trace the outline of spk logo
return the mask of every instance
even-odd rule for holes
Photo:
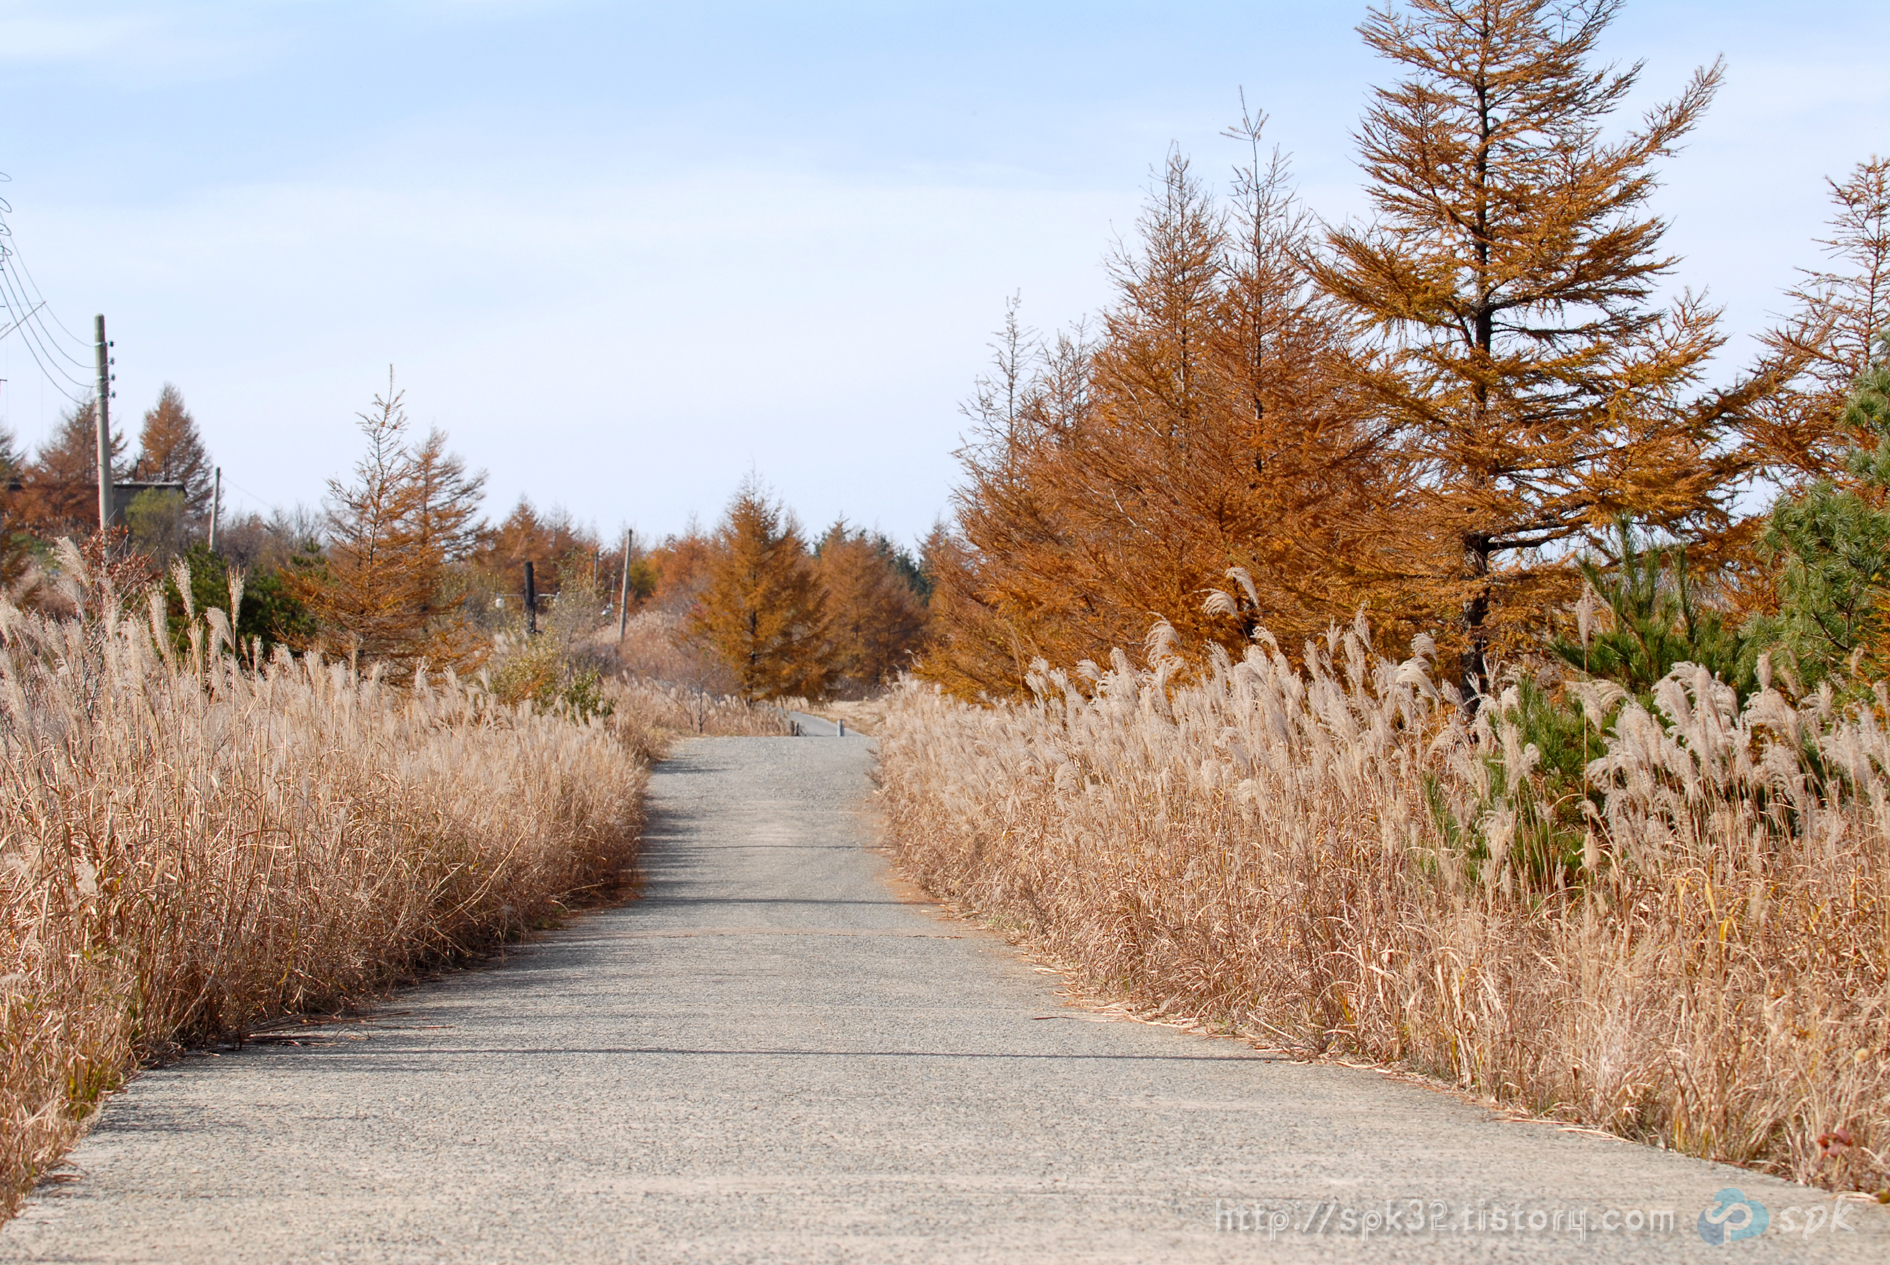
[[[1769,1218],[1766,1209],[1756,1200],[1747,1198],[1738,1188],[1724,1188],[1716,1194],[1714,1204],[1699,1215],[1697,1226],[1700,1236],[1708,1244],[1717,1246],[1757,1236],[1767,1228]]]

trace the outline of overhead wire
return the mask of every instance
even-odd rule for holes
[[[12,328],[0,332],[0,338],[16,331],[47,382],[74,406],[86,403],[89,394],[95,392],[97,383],[76,378],[57,361],[61,357],[83,370],[91,370],[96,360],[74,356],[60,336],[84,350],[96,351],[95,345],[74,333],[60,319],[12,241],[12,233],[4,218],[13,208],[0,197],[0,305],[13,320]],[[279,515],[285,513],[278,505],[225,477],[224,481]],[[60,383],[60,377],[79,391],[76,395]],[[47,326],[41,312],[50,316],[57,329]],[[0,182],[8,178],[1,172]]]
[[[18,320],[8,324],[4,329],[0,329],[0,340],[3,340],[6,334],[11,333],[19,324]]]
[[[29,285],[22,275],[23,259],[15,246],[0,243],[0,270],[8,274],[16,291],[23,300],[52,313],[50,301],[35,285]],[[68,359],[83,366],[87,361],[68,352],[60,338],[61,334],[88,351],[92,345],[76,338],[59,321],[57,330],[45,327],[42,320],[42,327],[53,345]]]
[[[244,487],[226,474],[223,477],[223,482],[250,497],[274,513],[279,515],[286,513],[280,507],[266,498]]]
[[[244,494],[265,507],[278,519],[289,519],[293,520],[295,516],[286,511],[279,505],[239,484],[226,473],[222,475],[223,483]],[[299,512],[302,508],[299,504],[297,508]]]
[[[274,504],[238,485],[226,475],[223,480],[226,485],[248,497],[268,510],[274,515],[281,515],[282,511]],[[226,500],[223,507],[224,514],[231,514],[233,510]]]
[[[49,303],[42,298],[37,302],[19,286],[17,274],[0,262],[0,276],[4,276],[12,285],[27,313],[24,319],[33,325],[44,346],[79,369],[89,371],[95,367],[95,358],[83,358],[73,355],[55,332],[46,325],[42,313],[51,314],[52,310]]]
[[[76,378],[59,363],[46,343],[50,342],[41,327],[31,319],[31,307],[14,294],[8,273],[4,268],[0,268],[0,302],[14,320],[17,331],[43,373],[50,379],[61,393],[70,397],[72,393],[58,381],[59,377],[83,394],[88,384]]]
[[[30,334],[23,329],[23,336],[21,340],[40,369],[44,378],[51,383],[58,392],[76,406],[83,402],[82,397],[74,395],[63,386],[55,376],[56,365],[49,367]]]
[[[46,326],[43,318],[36,318],[39,328],[49,344],[69,361],[83,369],[90,369],[94,362],[90,357],[76,356],[67,351],[59,336],[62,331],[85,351],[92,351],[92,346],[73,336],[57,318],[56,311],[36,286],[30,287],[20,279],[23,261],[15,248],[0,248],[0,271],[7,275],[24,302],[35,300],[34,308],[52,315],[59,327],[58,332]]]
[[[13,208],[0,198],[0,303],[14,322],[8,333],[17,332],[44,378],[73,405],[80,405],[96,385],[76,377],[60,362],[61,358],[83,370],[89,367],[86,361],[68,350],[60,335],[83,347],[84,343],[65,328],[28,272],[22,280],[23,263],[16,248],[11,244],[12,233],[4,218]],[[50,313],[60,329],[48,327],[41,313]]]
[[[20,319],[29,324],[39,336],[42,347],[50,353],[55,352],[81,369],[89,368],[88,363],[66,351],[56,334],[46,327],[43,320],[37,318],[38,311],[48,309],[50,305],[41,294],[38,304],[33,303],[20,283],[17,274],[8,264],[15,253],[10,247],[0,244],[0,289],[4,290],[8,307],[11,311],[17,306]]]
[[[35,337],[36,329],[29,323],[22,323],[19,328],[21,340],[45,377],[61,395],[76,406],[84,403],[88,384],[77,380],[55,361],[51,361],[50,354],[43,351]],[[61,378],[71,385],[71,389],[60,382]]]
[[[35,306],[27,302],[24,296],[15,289],[11,272],[0,264],[0,301],[17,320],[22,331],[35,341],[36,345],[51,359],[58,345],[40,322],[34,320]],[[55,366],[68,381],[83,390],[88,386],[85,380],[77,378],[55,361]]]
[[[8,257],[13,260],[31,285],[32,294],[44,302],[44,295],[37,283],[23,257],[17,249],[9,251]],[[57,316],[57,311],[47,303],[47,310],[63,332],[77,344],[84,346],[91,346],[87,339],[72,333]]]

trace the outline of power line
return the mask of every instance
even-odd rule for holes
[[[33,294],[44,300],[44,296],[23,257],[16,249],[10,249],[7,255],[15,262],[31,284]],[[77,344],[83,345],[85,340],[65,327],[54,309],[48,303],[47,310],[64,333]]]
[[[13,235],[3,216],[12,212],[12,206],[0,198],[0,303],[14,322],[7,333],[17,333],[46,380],[74,406],[82,404],[91,384],[76,377],[60,363],[61,359],[82,370],[89,368],[88,362],[71,351],[59,335],[84,350],[86,344],[63,325],[30,274],[20,275],[25,266],[11,240]],[[51,314],[59,332],[46,325],[42,312]],[[8,178],[1,172],[0,182]]]
[[[238,490],[277,514],[286,513],[280,507],[262,496],[253,492],[239,484],[234,480],[225,475],[223,480]]]
[[[30,291],[22,281],[15,267],[20,262],[18,252],[11,248],[0,246],[0,273],[4,273],[23,303],[53,313],[50,304],[43,294],[34,289]],[[49,344],[69,361],[81,368],[90,368],[89,362],[66,351],[56,332],[50,329],[40,320],[38,326]],[[62,322],[59,329],[64,329]]]
[[[16,319],[19,331],[42,371],[50,377],[56,372],[82,394],[76,397],[60,386],[60,391],[75,403],[80,401],[89,384],[75,377],[55,360],[49,347],[42,344],[52,342],[41,326],[33,322],[23,311],[27,306],[22,298],[13,292],[10,271],[0,266],[0,301]]]
[[[38,304],[31,303],[19,285],[17,276],[7,265],[7,259],[11,252],[0,246],[0,294],[4,294],[7,307],[20,315],[20,319],[37,334],[42,348],[50,354],[55,351],[81,369],[90,368],[87,362],[74,357],[61,346],[57,338],[41,321],[33,319],[33,310],[49,306],[42,296]]]
[[[54,376],[53,370],[48,367],[29,335],[21,340],[40,369],[44,378],[52,384],[57,391],[75,406],[82,403],[82,398],[72,394],[63,387]]]
[[[12,332],[20,325],[21,321],[17,321],[9,325],[4,329],[0,331],[0,339],[3,339],[7,334]]]
[[[57,363],[46,343],[50,341],[40,326],[31,320],[31,306],[14,292],[9,271],[0,266],[0,303],[15,320],[16,327],[43,373],[51,378],[55,373],[82,393],[87,385]],[[55,380],[55,386],[64,394],[78,402],[76,398]]]

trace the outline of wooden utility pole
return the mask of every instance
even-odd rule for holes
[[[208,545],[211,551],[215,552],[217,530],[220,507],[220,493],[221,475],[220,466],[214,468],[213,487],[212,512],[209,528]]]
[[[99,526],[101,534],[108,529],[112,515],[113,488],[112,483],[109,408],[111,373],[110,345],[106,337],[105,317],[101,313],[95,317],[96,380],[95,414],[97,437],[97,463]]]
[[[623,640],[627,632],[628,598],[628,570],[631,560],[633,533],[630,529],[625,530],[620,596],[619,643]]]
[[[537,632],[536,613],[536,604],[537,596],[535,582],[534,563],[528,559],[524,564],[524,597],[526,621],[528,636],[535,636]]]

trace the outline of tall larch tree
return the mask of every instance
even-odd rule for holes
[[[1215,352],[1225,313],[1226,220],[1180,153],[1172,153],[1138,225],[1139,248],[1119,251],[1110,268],[1117,298],[1102,315],[1102,337],[1090,364],[1088,407],[1067,434],[1049,437],[1039,484],[1051,492],[1070,547],[1064,562],[1073,599],[1059,613],[1059,623],[1082,638],[1090,657],[1119,645],[1139,645],[1150,621],[1159,615],[1193,632],[1204,583],[1219,577],[1232,558],[1200,559],[1197,545],[1245,528],[1236,524],[1252,460],[1247,434],[1228,414],[1227,366]],[[1062,647],[1052,658],[1070,661]]]
[[[420,566],[431,573],[434,581],[422,596],[418,613],[427,638],[421,652],[430,662],[440,665],[468,665],[483,653],[484,639],[465,613],[468,582],[458,565],[470,557],[478,541],[486,472],[469,472],[463,459],[448,449],[446,433],[435,426],[408,452],[404,481],[410,548]]]
[[[145,412],[140,437],[140,451],[133,465],[134,478],[147,481],[182,483],[185,515],[190,521],[207,522],[211,506],[213,465],[193,419],[178,388],[166,382],[155,405]]]
[[[833,675],[832,690],[843,695],[860,696],[890,681],[908,666],[924,635],[927,607],[911,582],[899,551],[884,535],[851,529],[842,521],[834,524],[822,537],[816,549],[817,569],[829,617],[830,646],[826,658]]]
[[[1797,372],[1789,387],[1764,402],[1746,428],[1755,464],[1786,484],[1801,488],[1820,479],[1847,479],[1847,463],[1854,447],[1874,448],[1880,436],[1859,432],[1846,422],[1853,388],[1870,369],[1877,340],[1890,328],[1890,159],[1874,157],[1858,164],[1843,182],[1828,181],[1833,210],[1829,224],[1830,236],[1820,240],[1830,264],[1824,269],[1804,270],[1800,284],[1788,292],[1796,307],[1788,319],[1765,334],[1764,342],[1777,362]]]
[[[74,404],[62,414],[59,424],[22,473],[21,515],[32,531],[43,536],[70,535],[84,537],[98,528],[97,430],[93,403],[89,398]],[[129,465],[122,459],[125,446],[123,434],[115,430],[111,437],[110,454],[114,480],[121,480],[129,474]]]
[[[1249,146],[1249,162],[1236,169],[1223,270],[1223,319],[1217,324],[1216,358],[1225,392],[1227,444],[1214,503],[1221,521],[1218,555],[1248,574],[1254,593],[1238,615],[1239,641],[1264,626],[1291,647],[1361,606],[1370,605],[1383,632],[1412,612],[1385,600],[1386,551],[1403,545],[1407,472],[1383,425],[1364,409],[1345,371],[1352,323],[1347,312],[1313,284],[1306,267],[1314,221],[1297,200],[1283,153],[1262,147],[1263,116],[1248,115],[1227,134]],[[1215,559],[1204,553],[1201,570]]]
[[[1485,689],[1491,639],[1524,605],[1503,600],[1537,577],[1568,575],[1555,556],[1627,514],[1675,532],[1720,526],[1737,464],[1721,444],[1726,428],[1764,389],[1757,377],[1720,392],[1701,388],[1705,363],[1722,342],[1716,311],[1691,294],[1661,308],[1654,291],[1676,262],[1660,250],[1666,223],[1648,211],[1657,161],[1671,154],[1711,103],[1721,68],[1698,70],[1682,93],[1612,140],[1605,131],[1635,86],[1641,67],[1597,66],[1594,54],[1620,0],[1410,0],[1372,11],[1360,30],[1367,45],[1406,73],[1395,85],[1376,89],[1356,136],[1374,217],[1370,226],[1332,229],[1318,279],[1376,330],[1376,343],[1357,364],[1357,386],[1404,442],[1421,475],[1414,539],[1439,543],[1444,556],[1412,559],[1412,576],[1460,614],[1460,677],[1467,694]]]
[[[826,692],[830,677],[826,656],[829,633],[825,601],[811,556],[792,517],[769,499],[760,485],[751,479],[737,492],[717,532],[707,569],[706,584],[689,618],[691,632],[721,657],[736,677],[741,694],[752,699],[797,695],[813,697]]]
[[[1075,598],[1072,527],[1062,515],[1049,468],[1061,464],[1070,440],[1087,411],[1093,349],[1081,327],[1058,338],[1052,350],[1018,320],[1017,299],[1008,300],[1005,321],[993,346],[993,372],[980,378],[964,410],[972,423],[972,437],[960,453],[966,482],[955,494],[954,522],[940,525],[926,544],[922,564],[933,585],[929,614],[931,648],[922,663],[922,674],[964,697],[1019,692],[1033,658],[1046,654],[1060,657],[1073,628],[1064,616]]]
[[[967,449],[954,529],[928,544],[935,640],[921,672],[963,695],[1015,693],[1035,657],[1069,665],[1142,643],[1153,621],[1167,620],[1187,653],[1213,642],[1237,649],[1263,624],[1289,646],[1351,612],[1385,533],[1367,529],[1399,503],[1396,456],[1359,408],[1357,392],[1340,372],[1351,317],[1309,283],[1303,260],[1307,222],[1289,189],[1285,161],[1259,148],[1260,120],[1248,119],[1237,133],[1251,145],[1251,165],[1238,168],[1231,206],[1211,200],[1183,156],[1171,153],[1138,226],[1138,242],[1110,261],[1117,297],[1102,314],[1097,341],[1068,337],[1045,349],[1007,323],[994,368],[969,409],[977,428]],[[1250,578],[1252,599],[1232,612],[1205,601],[1236,567]]]
[[[321,625],[331,651],[383,664],[396,679],[407,677],[422,659],[438,667],[452,663],[468,649],[460,613],[451,600],[449,567],[470,544],[470,521],[482,493],[484,475],[467,476],[461,463],[444,450],[445,436],[435,430],[417,447],[409,445],[403,393],[395,389],[391,373],[388,391],[357,417],[368,448],[356,465],[352,482],[329,481],[326,566],[294,574],[294,594],[309,607]]]

